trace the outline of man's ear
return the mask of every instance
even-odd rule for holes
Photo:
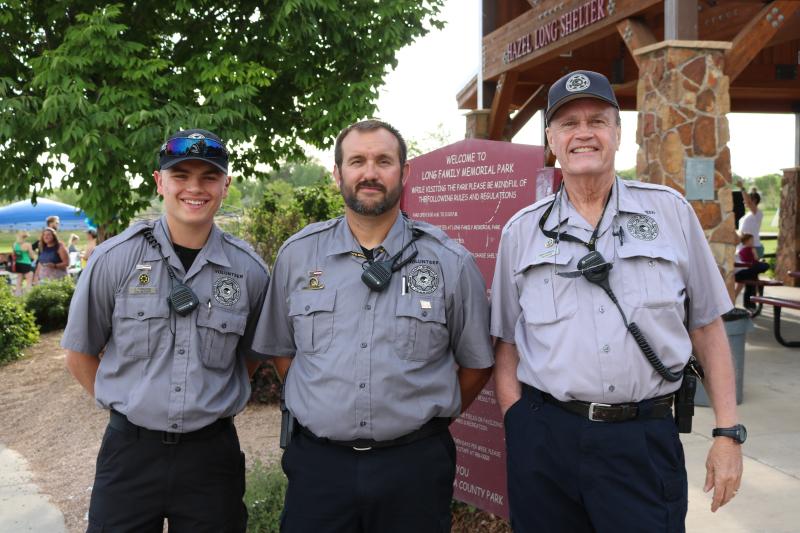
[[[157,193],[163,196],[163,176],[162,171],[158,170],[155,170],[153,176],[155,182],[157,187]]]
[[[333,170],[333,175],[336,185],[339,190],[341,190],[341,177],[338,165],[335,164]]]
[[[402,170],[402,177],[401,181],[402,185],[405,185],[410,175],[410,163],[406,162],[403,167]]]
[[[223,194],[223,198],[227,198],[229,190],[230,185],[232,181],[232,176],[228,175],[225,182]]]

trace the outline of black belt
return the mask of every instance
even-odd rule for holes
[[[370,439],[358,439],[346,441],[335,440],[323,437],[319,437],[297,422],[296,427],[301,433],[315,441],[323,443],[352,448],[358,451],[365,451],[375,448],[384,448],[398,446],[408,444],[447,430],[448,427],[451,422],[451,418],[442,418],[441,417],[431,419],[418,429],[400,437],[389,440],[378,441]]]
[[[569,412],[593,421],[608,422],[620,422],[632,420],[639,418],[663,418],[671,414],[674,397],[674,393],[638,402],[611,404],[595,402],[571,401],[566,402],[558,400],[551,395],[523,383],[524,388],[541,393],[545,402],[555,405]],[[643,409],[643,405],[650,403],[651,409]]]
[[[134,424],[128,420],[126,416],[114,410],[110,410],[110,415],[109,426],[117,430],[132,434],[136,434],[137,437],[153,440],[159,440],[165,444],[176,444],[182,441],[200,440],[208,438],[233,425],[233,417],[221,418],[209,425],[194,431],[183,433],[178,433],[163,431],[151,430]]]

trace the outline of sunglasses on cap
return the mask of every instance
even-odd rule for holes
[[[181,137],[171,139],[164,144],[159,153],[160,157],[166,156],[170,157],[197,156],[211,158],[228,158],[228,153],[225,147],[221,142],[207,138],[196,138]]]

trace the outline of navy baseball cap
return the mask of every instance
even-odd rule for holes
[[[227,174],[228,170],[228,152],[222,139],[212,132],[201,129],[190,129],[176,132],[162,145],[159,151],[159,164],[161,170],[169,168],[182,161],[191,160],[198,160],[208,162]]]
[[[567,74],[554,83],[550,88],[548,94],[548,102],[545,116],[546,124],[549,124],[552,117],[561,106],[573,100],[584,98],[593,98],[601,100],[619,109],[619,106],[608,79],[600,73],[586,70],[579,70]]]

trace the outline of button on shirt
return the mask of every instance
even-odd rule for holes
[[[310,226],[287,241],[277,257],[265,307],[256,332],[253,348],[263,354],[294,357],[286,382],[286,404],[300,422],[318,436],[341,440],[364,438],[386,441],[416,430],[433,417],[457,417],[461,404],[455,364],[469,368],[488,368],[494,363],[488,328],[488,306],[484,281],[471,255],[434,226],[414,221],[413,225],[424,232],[403,254],[403,260],[416,250],[417,257],[393,275],[389,286],[382,292],[371,291],[361,280],[365,258],[345,219],[341,218]],[[376,248],[376,261],[387,260],[412,239],[411,222],[399,215],[382,245]]]
[[[243,356],[257,357],[249,348],[256,322],[261,312],[269,278],[266,267],[244,243],[222,232],[214,225],[205,245],[187,273],[173,250],[163,217],[153,226],[153,234],[178,278],[193,290],[201,302],[197,309],[183,317],[171,310],[167,300],[171,287],[168,272],[159,254],[143,237],[143,225],[137,225],[97,247],[79,280],[71,303],[68,323],[61,344],[63,348],[91,355],[99,354],[105,347],[96,378],[95,392],[98,405],[124,413],[131,422],[150,429],[177,432],[189,432],[203,427],[220,418],[232,416],[243,410],[250,395],[249,379]]]
[[[491,334],[506,342],[516,344],[520,359],[517,373],[519,380],[542,390],[563,401],[576,400],[610,403],[637,401],[673,392],[681,382],[665,382],[654,370],[623,323],[622,317],[603,289],[581,277],[568,279],[555,273],[576,270],[578,261],[590,251],[585,245],[561,240],[557,245],[539,230],[538,222],[554,198],[550,197],[517,213],[503,229],[493,282]],[[689,329],[705,326],[732,308],[732,303],[693,208],[677,192],[666,187],[617,179],[600,228],[597,249],[612,266],[608,280],[630,322],[635,322],[665,365],[675,373],[683,368],[692,352],[691,342],[684,324],[684,297],[690,297]],[[594,228],[581,217],[564,193],[559,195],[562,230],[587,242]],[[544,229],[557,230],[559,207],[554,205]]]

